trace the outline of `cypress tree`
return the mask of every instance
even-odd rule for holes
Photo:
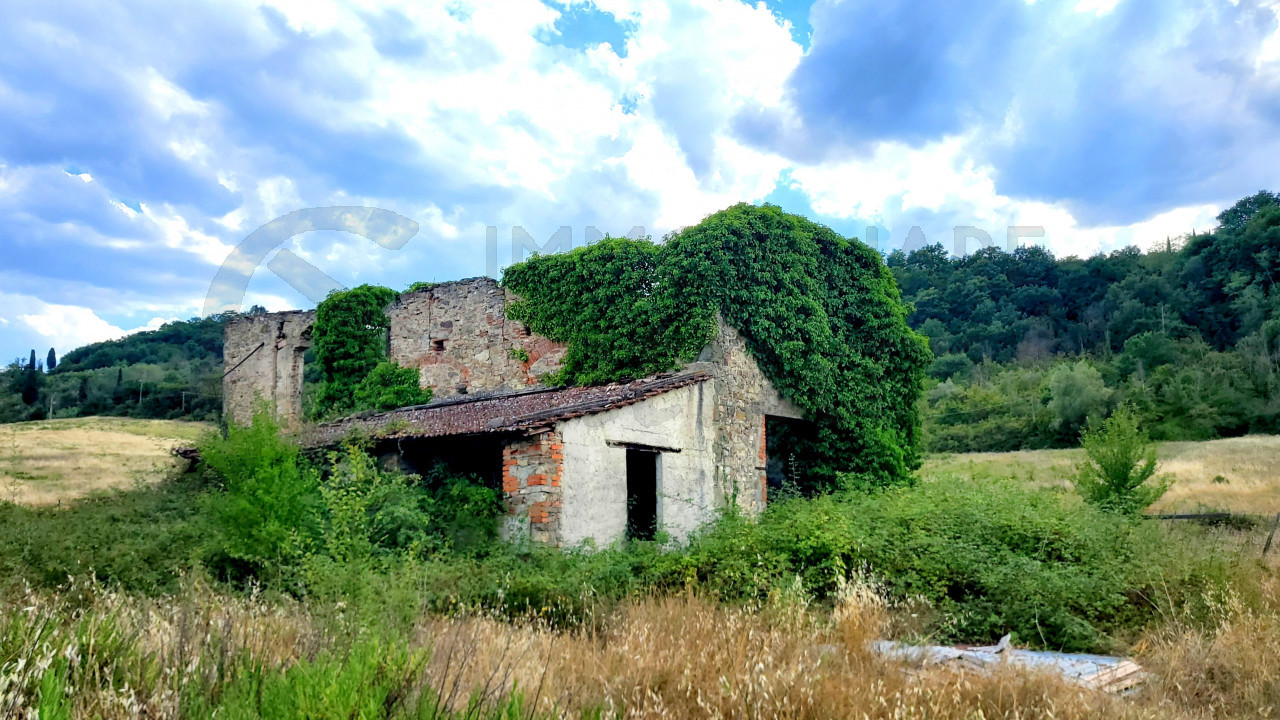
[[[46,371],[51,372],[57,367],[57,357],[54,348],[49,348],[45,366],[46,367]]]
[[[38,400],[42,376],[38,371],[36,364],[35,353],[34,348],[30,354],[29,362],[24,371],[24,375],[20,387],[20,392],[23,403],[29,406],[34,404]]]

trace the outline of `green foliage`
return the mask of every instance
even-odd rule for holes
[[[158,486],[116,492],[77,501],[66,506],[31,508],[0,502],[0,577],[25,579],[37,585],[52,587],[68,582],[68,578],[95,575],[100,581],[132,591],[160,594],[176,590],[178,576],[198,564],[201,546],[211,531],[200,500],[204,490],[193,475],[165,482]]]
[[[282,436],[268,408],[262,407],[256,412],[249,427],[230,423],[225,437],[210,435],[199,446],[203,466],[216,479],[220,492],[211,493],[206,500],[208,514],[216,532],[210,545],[216,558],[226,558],[226,571],[243,570],[260,573],[293,566],[315,543],[321,527],[319,472],[303,460],[297,444]]]
[[[1060,364],[1054,367],[1048,378],[1050,398],[1048,407],[1062,427],[1067,428],[1069,432],[1076,433],[1089,418],[1098,418],[1105,414],[1108,400],[1111,394],[1098,370],[1086,361]]]
[[[1194,602],[1204,590],[1222,590],[1234,572],[1224,557],[1169,536],[1155,523],[1139,523],[1086,506],[1068,495],[1029,488],[1015,481],[990,479],[979,483],[946,478],[880,492],[839,494],[774,503],[755,521],[730,511],[690,540],[687,547],[663,551],[654,543],[638,542],[591,552],[499,547],[484,555],[465,558],[435,557],[412,569],[424,606],[441,612],[485,608],[516,617],[533,614],[563,626],[584,622],[623,598],[690,589],[725,602],[757,604],[799,580],[804,592],[816,600],[830,600],[841,579],[854,572],[870,573],[899,602],[910,603],[934,641],[988,642],[1013,631],[1019,644],[1067,650],[1110,650],[1111,636],[1149,623],[1171,607]]]
[[[1093,422],[1081,440],[1087,457],[1080,465],[1074,483],[1081,496],[1089,503],[1105,510],[1127,514],[1137,514],[1153,503],[1167,491],[1171,481],[1164,478],[1153,478],[1157,469],[1156,448],[1149,440],[1148,435],[1139,428],[1137,419],[1129,408],[1122,406],[1103,423]]]
[[[432,390],[419,388],[419,373],[414,368],[402,368],[393,361],[383,361],[374,367],[356,387],[354,397],[354,408],[358,410],[369,409],[383,411],[429,403],[432,397]]]
[[[781,394],[795,402],[818,427],[800,450],[806,461],[806,485],[811,491],[847,485],[880,485],[907,482],[918,463],[919,423],[915,401],[930,354],[925,339],[906,327],[907,306],[902,303],[893,278],[873,249],[777,207],[739,204],[667,238],[665,245],[615,238],[563,255],[539,257],[507,269],[503,282],[523,298],[510,311],[537,332],[570,344],[559,379],[574,385],[619,380],[669,369],[694,358],[711,336],[716,312],[744,334],[749,349]]]
[[[536,256],[506,269],[502,282],[521,297],[508,306],[508,315],[526,324],[535,332],[569,345],[553,383],[585,385],[630,379],[672,369],[696,356],[710,338],[712,317],[704,308],[687,303],[679,280],[670,275],[670,269],[663,261],[663,249],[649,241],[607,237],[599,242],[562,254]]]
[[[332,292],[317,308],[313,329],[314,355],[321,369],[323,379],[313,410],[317,416],[324,417],[347,414],[357,409],[354,403],[357,389],[364,380],[386,357],[386,333],[390,325],[384,310],[398,295],[388,288],[368,285],[362,285],[352,289]]]
[[[739,205],[713,215],[667,240],[669,262],[690,296],[704,307],[718,309],[729,323],[743,332],[752,353],[782,395],[796,403],[817,426],[816,437],[800,450],[808,458],[807,481],[813,489],[834,487],[838,482],[862,485],[882,485],[907,482],[918,463],[920,425],[916,404],[924,370],[932,358],[926,340],[906,326],[908,307],[901,302],[897,285],[876,251],[855,240],[846,240],[826,227],[771,206]]]

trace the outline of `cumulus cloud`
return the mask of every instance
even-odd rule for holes
[[[498,265],[509,262],[513,235],[541,242],[566,228],[579,245],[592,232],[626,233],[639,226],[656,237],[733,203],[789,196],[816,219],[845,227],[874,222],[899,239],[916,224],[941,240],[958,224],[979,225],[997,238],[1010,223],[1043,224],[1056,252],[1088,252],[1206,221],[1214,209],[1271,181],[1280,106],[1280,36],[1274,33],[1277,5],[1251,0],[1059,0],[932,3],[802,2],[722,0],[460,0],[451,3],[264,0],[174,3],[134,0],[114,4],[0,3],[0,285],[25,310],[3,313],[0,354],[18,351],[64,326],[58,345],[125,332],[158,317],[186,317],[199,312],[219,267],[248,235],[281,215],[316,206],[382,207],[416,220],[420,232],[403,247],[387,248],[344,231],[297,232],[241,273],[251,276],[244,302],[281,309],[311,302],[272,270],[307,262],[340,284],[376,282],[393,286],[478,275],[491,269],[490,235],[497,237]]]
[[[65,351],[90,343],[116,339],[139,331],[157,329],[166,322],[177,318],[153,317],[142,325],[128,329],[121,328],[102,318],[92,309],[80,306],[49,303],[31,296],[0,293],[0,305],[4,308],[0,323],[10,335],[11,348],[7,348],[11,355],[22,355],[21,347],[29,346],[42,355],[44,348],[51,346]]]
[[[1082,223],[1128,224],[1177,207],[1207,200],[1223,204],[1270,182],[1280,143],[1274,131],[1280,105],[1280,67],[1263,59],[1277,36],[1277,5],[1271,0],[1125,0],[1114,2],[995,0],[939,4],[918,0],[879,4],[819,0],[812,10],[813,46],[789,80],[786,105],[748,107],[736,121],[742,138],[809,163],[873,156],[886,141],[918,147],[949,137],[967,137],[966,156],[991,168],[998,192],[1009,197],[1065,204]]]

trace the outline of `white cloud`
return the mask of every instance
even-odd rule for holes
[[[72,305],[49,303],[31,296],[0,293],[0,300],[5,308],[6,317],[0,317],[1,325],[23,328],[54,347],[67,350],[94,342],[117,339],[131,333],[158,327],[163,320],[156,318],[144,326],[127,330],[119,327],[101,318],[90,308]]]

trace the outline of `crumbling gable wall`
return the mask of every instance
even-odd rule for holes
[[[792,402],[782,397],[760,368],[751,354],[741,333],[718,317],[716,335],[700,359],[710,362],[714,402],[716,480],[719,490],[750,515],[760,512],[767,502],[767,480],[766,415],[796,419],[804,417],[802,411]]]
[[[248,424],[259,402],[271,403],[278,419],[284,427],[294,427],[302,420],[302,396],[304,356],[311,343],[311,334],[315,316],[314,311],[291,311],[239,317],[227,323],[224,333],[224,367],[223,392],[224,414],[232,422]]]
[[[435,397],[446,397],[463,393],[523,389],[538,384],[542,375],[557,371],[566,346],[531,333],[526,326],[506,316],[509,295],[492,278],[483,277],[438,285],[402,296],[386,310],[391,322],[390,358],[402,366],[419,369],[421,386],[434,388]]]

